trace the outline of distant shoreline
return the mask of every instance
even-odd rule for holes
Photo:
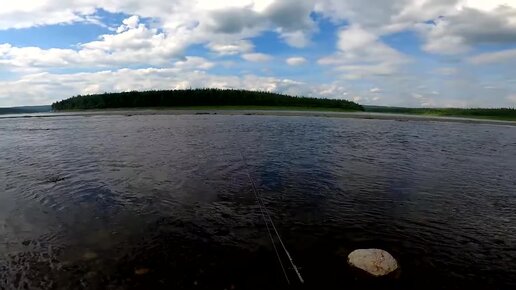
[[[516,126],[516,121],[499,120],[483,118],[470,118],[441,116],[406,114],[387,113],[367,112],[354,112],[315,108],[291,108],[287,109],[269,108],[244,108],[198,107],[189,107],[185,108],[139,108],[117,109],[83,110],[63,111],[48,113],[0,115],[0,119],[25,118],[44,118],[80,116],[85,117],[103,115],[125,115],[129,116],[140,115],[244,115],[267,116],[295,116],[318,117],[341,118],[367,119],[378,120],[407,121],[426,121],[449,122],[481,124],[507,125]]]
[[[365,116],[372,116],[372,113],[391,114],[398,117],[407,115],[416,116],[416,119],[425,118],[445,117],[447,120],[459,118],[463,120],[495,120],[512,122],[516,121],[516,108],[412,108],[368,105],[361,105],[352,101],[341,99],[334,99],[297,96],[260,91],[229,89],[203,88],[201,89],[167,90],[133,91],[87,95],[79,95],[53,103],[51,109],[57,112],[64,112],[71,110],[139,109],[174,110],[249,110],[290,112],[294,111],[327,112],[365,112],[370,114]],[[388,119],[393,119],[391,115]]]

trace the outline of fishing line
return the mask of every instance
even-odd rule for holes
[[[246,170],[247,175],[250,182],[256,199],[259,205],[262,216],[266,225],[267,230],[280,264],[288,284],[290,284],[289,280],[273,238],[268,223],[270,222],[275,233],[286,255],[300,282],[304,284],[304,280],[301,275],[290,254],[282,240],[279,233],[261,196],[258,192],[255,182],[250,173],[249,167],[245,158],[243,154],[240,146],[238,146],[239,152]]]
[[[268,215],[272,225],[274,226],[269,214],[264,210],[265,204],[262,203],[256,188],[254,181],[251,176],[248,167],[247,163],[242,152],[241,148],[238,143],[238,149],[244,165],[246,169],[246,172],[252,186],[253,191],[256,199],[259,205],[261,214],[264,221],[270,239],[279,262],[283,273],[288,285],[290,285],[290,279],[289,279],[281,258],[275,242],[270,228],[266,218],[266,214]],[[204,149],[201,149],[206,157],[207,155]],[[277,235],[278,234],[277,230],[273,227]],[[290,257],[287,251],[287,255]],[[280,238],[280,242],[282,243]],[[297,268],[296,271],[297,273]]]

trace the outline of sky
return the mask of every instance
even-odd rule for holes
[[[262,90],[294,95],[352,100],[362,104],[419,107],[516,107],[516,0],[216,0],[103,0],[16,0],[0,6],[0,107],[47,104],[76,95],[137,90],[201,88],[208,87]]]

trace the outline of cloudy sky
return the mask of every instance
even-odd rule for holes
[[[351,99],[363,104],[406,106],[498,107],[503,106],[516,107],[516,0],[204,0],[14,0],[0,6],[0,106],[31,105],[47,104],[73,95],[114,91],[211,87],[252,89],[318,97]]]

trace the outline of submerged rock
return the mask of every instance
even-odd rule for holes
[[[150,269],[146,268],[137,268],[137,270],[136,268],[134,272],[135,274],[136,275],[144,275],[150,272]]]
[[[89,252],[85,252],[82,257],[84,261],[85,260],[93,260],[97,258],[98,256],[95,252],[87,251]]]
[[[49,177],[45,179],[45,183],[57,183],[66,179],[65,177],[57,175],[52,175],[54,176],[49,176]]]
[[[398,268],[398,264],[394,257],[389,253],[383,250],[379,249],[359,249],[352,252],[348,255],[348,263],[352,266],[360,269],[374,276],[378,277],[387,275],[397,270]]]

